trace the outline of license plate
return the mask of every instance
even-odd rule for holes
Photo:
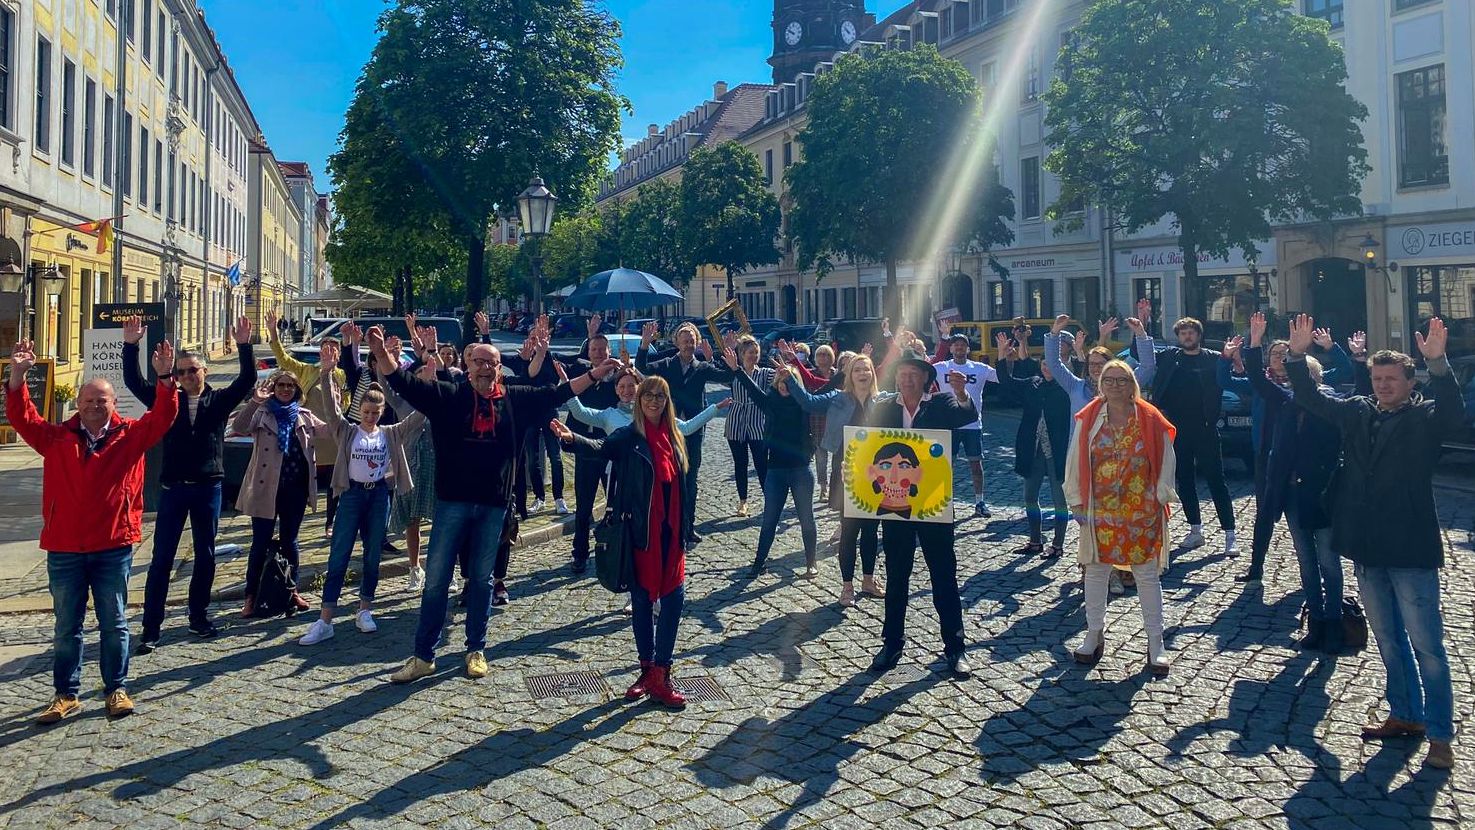
[[[1226,419],[1229,427],[1250,427],[1252,424],[1252,418],[1249,416],[1230,416]]]

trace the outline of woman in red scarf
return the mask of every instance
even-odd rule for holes
[[[678,624],[684,602],[685,554],[681,531],[683,517],[691,507],[685,500],[688,458],[667,382],[659,376],[646,377],[637,388],[634,422],[597,441],[575,435],[556,419],[549,424],[554,434],[577,454],[601,457],[615,462],[610,488],[610,510],[629,519],[635,541],[634,580],[631,591],[632,622],[641,668],[639,679],[627,689],[626,698],[634,701],[646,696],[677,710],[685,705],[684,697],[671,685],[670,674]],[[658,617],[653,608],[659,600],[661,609]]]
[[[1168,540],[1166,529],[1169,504],[1177,498],[1174,488],[1176,462],[1173,448],[1174,428],[1157,408],[1141,399],[1139,384],[1130,366],[1115,359],[1103,367],[1099,382],[1100,394],[1078,412],[1067,458],[1064,490],[1067,502],[1080,524],[1079,559],[1085,570],[1085,601],[1088,630],[1083,644],[1073,652],[1077,662],[1090,665],[1100,661],[1104,651],[1104,627],[1109,575],[1114,568],[1128,570],[1135,574],[1148,642],[1147,668],[1156,676],[1168,675],[1169,665],[1163,644],[1163,602],[1159,574],[1167,562]]]

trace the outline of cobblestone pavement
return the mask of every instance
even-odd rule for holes
[[[788,512],[768,573],[752,584],[740,576],[756,545],[756,520],[731,519],[730,460],[711,428],[702,471],[701,544],[690,558],[689,601],[678,644],[676,676],[688,688],[706,684],[709,695],[678,714],[617,699],[632,677],[633,645],[618,599],[565,569],[566,542],[521,550],[514,561],[513,602],[492,617],[489,678],[466,680],[455,628],[434,676],[406,688],[389,685],[385,675],[409,653],[417,606],[401,578],[389,580],[378,634],[364,635],[340,620],[337,638],[310,649],[296,645],[306,618],[238,623],[213,642],[182,641],[179,611],[171,611],[166,647],[131,664],[138,715],[112,723],[103,716],[92,641],[88,644],[83,716],[53,728],[30,723],[50,694],[49,652],[8,663],[0,690],[0,823],[16,827],[548,827],[941,827],[1404,828],[1475,826],[1475,749],[1460,747],[1462,766],[1450,774],[1420,769],[1420,746],[1362,744],[1356,729],[1378,709],[1383,675],[1374,649],[1333,661],[1299,654],[1290,645],[1299,604],[1295,561],[1284,533],[1277,536],[1263,589],[1246,590],[1231,580],[1245,563],[1227,560],[1216,544],[1185,555],[1165,575],[1173,671],[1167,680],[1147,679],[1138,603],[1132,594],[1110,603],[1108,656],[1089,672],[1071,664],[1066,646],[1084,627],[1075,563],[1012,556],[1024,525],[1009,457],[1014,422],[989,416],[988,496],[996,518],[960,525],[959,562],[976,676],[965,683],[945,679],[925,575],[913,587],[907,658],[900,669],[878,679],[864,672],[880,636],[880,601],[838,609],[839,569],[824,549],[819,579],[805,580],[798,536]],[[1444,576],[1458,720],[1467,720],[1472,700],[1471,537],[1475,496],[1440,493],[1452,556]],[[0,647],[22,648],[48,639],[48,616],[8,616],[0,625]],[[546,683],[558,697],[534,697],[533,678],[586,671],[587,693],[566,677]],[[1234,480],[1239,523],[1249,527],[1248,479],[1241,470]],[[836,522],[821,511],[822,540]]]

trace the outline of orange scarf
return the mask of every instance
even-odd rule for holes
[[[1153,405],[1139,398],[1135,403],[1137,421],[1142,431],[1144,445],[1149,464],[1149,472],[1155,489],[1159,481],[1163,465],[1164,443],[1173,441],[1176,435],[1176,427]],[[1080,438],[1083,443],[1078,454],[1078,472],[1083,492],[1083,502],[1088,508],[1092,501],[1090,491],[1092,482],[1091,431],[1105,405],[1105,398],[1097,397],[1088,403],[1075,417],[1081,423]]]

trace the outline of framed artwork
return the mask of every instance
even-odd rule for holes
[[[953,522],[952,433],[947,430],[910,430],[846,426],[842,473],[845,491],[842,516],[853,518],[874,518],[893,521]]]
[[[736,322],[739,334],[751,334],[751,327],[738,299],[734,298],[711,313],[706,318],[712,338],[713,349],[720,350],[724,341],[718,324],[730,317]]]

